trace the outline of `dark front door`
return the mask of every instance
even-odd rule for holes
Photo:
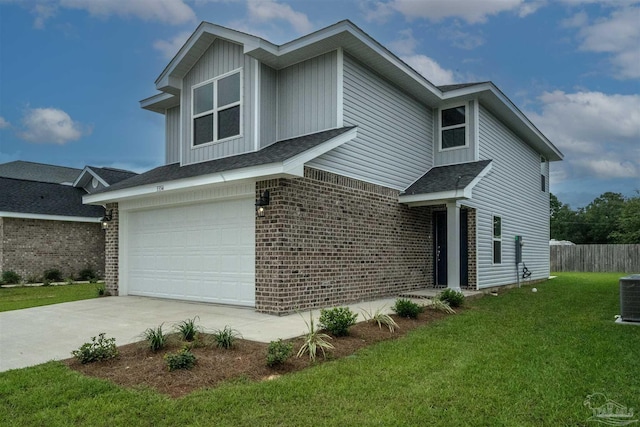
[[[435,269],[435,286],[447,287],[447,218],[446,211],[438,211],[434,213],[434,247]]]
[[[435,285],[441,287],[447,287],[447,216],[446,211],[438,211],[434,213],[434,231]],[[460,215],[460,286],[468,286],[468,230],[467,226],[468,222],[467,210],[461,210]]]

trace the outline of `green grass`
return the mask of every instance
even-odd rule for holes
[[[75,284],[71,285],[31,287],[27,286],[10,288],[0,287],[0,312],[67,302],[92,298],[97,297],[97,284]]]
[[[538,293],[532,293],[529,286],[466,303],[470,309],[412,332],[403,338],[370,347],[351,357],[319,365],[306,371],[259,383],[237,380],[217,389],[200,391],[175,401],[150,390],[128,390],[97,379],[84,378],[55,361],[31,368],[0,373],[0,425],[25,425],[160,426],[183,425],[252,426],[258,425],[377,426],[453,425],[486,426],[538,426],[591,425],[586,421],[592,413],[582,405],[587,394],[601,392],[619,403],[636,408],[640,407],[640,327],[614,324],[614,316],[619,313],[618,284],[619,274],[562,274],[556,279],[537,285]]]

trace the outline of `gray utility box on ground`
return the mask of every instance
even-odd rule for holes
[[[640,274],[635,274],[619,279],[620,291],[620,295],[621,317],[623,321],[640,322]]]

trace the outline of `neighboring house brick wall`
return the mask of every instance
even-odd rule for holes
[[[409,208],[398,203],[398,191],[311,168],[305,168],[305,177],[297,179],[281,179],[257,182],[257,195],[267,188],[272,197],[264,218],[256,218],[256,309],[263,312],[281,314],[313,307],[323,307],[393,295],[433,284],[432,229],[432,208]]]
[[[5,272],[4,264],[3,249],[4,245],[3,228],[3,217],[0,217],[0,275],[4,270]]]
[[[105,256],[105,287],[107,292],[112,295],[118,295],[119,265],[118,259],[119,253],[119,214],[118,203],[107,203],[106,208],[107,212],[111,211],[112,215],[112,219],[108,224],[108,226],[105,231],[105,239],[106,243]]]
[[[2,260],[0,264],[3,270],[12,270],[19,274],[25,279],[31,277],[41,278],[45,270],[55,268],[61,271],[64,277],[76,277],[82,269],[91,268],[102,276],[105,270],[104,255],[105,241],[103,232],[99,223],[93,223],[10,218],[4,217],[2,221]]]

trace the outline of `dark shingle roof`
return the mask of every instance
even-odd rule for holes
[[[408,188],[405,191],[402,195],[412,195],[433,193],[463,189],[473,181],[485,168],[492,160],[483,160],[481,161],[435,167],[431,169]]]
[[[474,83],[467,83],[455,84],[438,86],[438,87],[442,92],[446,92],[450,91],[478,85],[488,83],[490,82],[476,82]]]
[[[73,183],[83,170],[73,168],[44,164],[25,161],[14,161],[9,163],[0,164],[0,177],[54,183]]]
[[[0,211],[21,213],[99,218],[104,215],[104,208],[97,206],[83,205],[82,196],[86,194],[85,190],[66,185],[0,177]]]
[[[284,161],[332,139],[354,128],[350,126],[321,132],[277,142],[258,151],[180,167],[178,163],[162,166],[112,185],[107,188],[97,191],[93,194],[103,193],[138,186],[187,178],[255,166]]]
[[[99,168],[100,167],[87,166],[110,185],[114,184],[137,175],[137,173],[130,171],[119,169],[105,167]]]

